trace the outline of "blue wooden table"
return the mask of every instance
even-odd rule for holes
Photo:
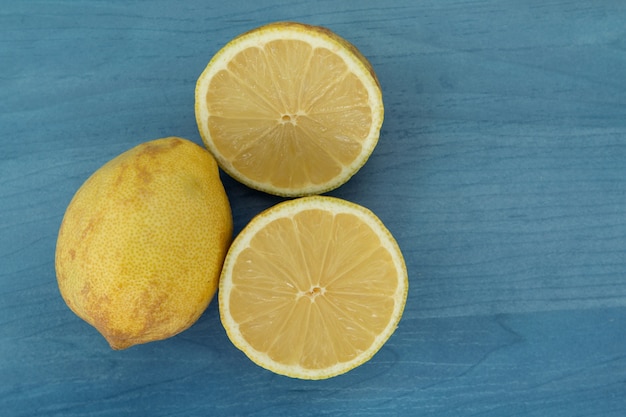
[[[622,1],[527,0],[323,1],[64,1],[2,0],[0,10],[0,412],[3,416],[304,416],[334,415],[377,416],[626,416],[626,3]],[[62,215],[74,192],[88,176],[110,158],[141,142],[174,134],[201,143],[194,117],[194,83],[212,55],[233,36],[276,19],[324,25],[353,42],[371,60],[383,87],[386,115],[379,146],[359,173],[332,194],[367,206],[385,222],[400,244],[409,268],[410,290],[404,316],[396,333],[370,362],[342,376],[323,381],[302,381],[275,375],[256,366],[230,343],[219,321],[216,301],[193,327],[174,338],[113,352],[102,337],[67,309],[57,290],[54,266],[55,241]],[[246,188],[224,175],[238,232],[257,212],[281,200]]]

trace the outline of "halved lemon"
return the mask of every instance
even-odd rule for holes
[[[364,56],[351,44],[326,28],[291,22],[277,22],[254,29],[237,37],[225,45],[211,60],[197,81],[195,96],[195,114],[201,137],[220,165],[229,175],[252,188],[283,196],[299,196],[323,193],[342,185],[366,162],[377,143],[384,113],[381,89],[373,68]]]
[[[218,294],[221,321],[231,341],[255,363],[278,374],[305,379],[324,379],[344,373],[368,361],[383,345],[396,329],[404,309],[408,288],[407,270],[400,248],[391,234],[373,212],[359,205],[335,197],[311,196],[282,202],[256,216],[240,233],[229,250],[221,275]]]

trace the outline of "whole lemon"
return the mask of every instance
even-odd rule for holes
[[[62,296],[71,310],[98,330],[114,349],[122,349],[138,344],[168,338],[190,327],[204,312],[215,293],[224,258],[232,238],[233,225],[230,205],[220,178],[216,162],[207,150],[186,139],[170,137],[144,143],[119,155],[97,170],[79,189],[68,206],[59,231],[55,260],[58,284]]]

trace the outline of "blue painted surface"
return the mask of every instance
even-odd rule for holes
[[[277,416],[357,415],[362,416],[624,416],[626,412],[626,3],[619,1],[545,1],[481,0],[265,2],[237,1],[4,1],[0,10],[0,415],[14,416]],[[220,323],[215,301],[193,327],[172,339],[114,352],[97,332],[68,311],[57,290],[53,261],[56,236],[64,210],[81,182],[108,159],[143,141],[176,134],[200,143],[193,112],[195,81],[212,55],[235,35],[267,22],[287,19],[325,25],[354,43],[371,60],[383,87],[386,115],[380,142],[369,161],[355,177],[331,194],[363,204],[377,213],[396,237],[406,257],[411,285],[405,314],[396,333],[370,362],[342,376],[323,381],[301,381],[275,375],[254,365],[229,342]],[[238,231],[258,212],[281,200],[252,191],[224,176]]]

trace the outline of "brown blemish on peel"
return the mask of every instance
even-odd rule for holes
[[[126,172],[128,168],[128,164],[124,163],[120,163],[117,176],[114,182],[114,186],[118,186],[122,184],[125,178]]]
[[[84,241],[95,228],[96,224],[100,222],[100,218],[98,218],[92,217],[84,230],[82,231],[81,236],[81,241]]]
[[[151,143],[144,145],[141,151],[138,156],[144,155],[144,154],[152,157],[168,149],[172,149],[182,144],[183,143],[181,139],[172,137],[173,138],[167,138],[160,141],[156,141],[155,143]]]
[[[144,166],[142,165],[138,165],[137,170],[137,176],[144,184],[148,184],[149,183],[153,180],[153,176],[151,172]]]

